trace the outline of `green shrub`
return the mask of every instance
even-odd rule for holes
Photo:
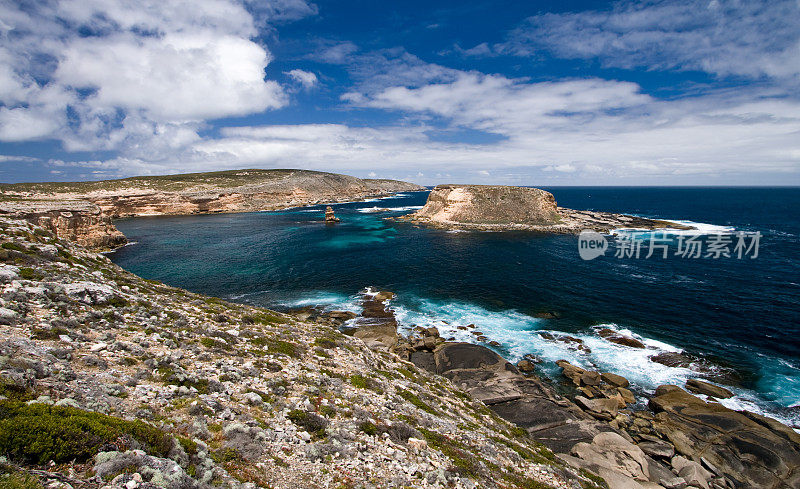
[[[398,395],[418,408],[424,411],[435,415],[439,413],[436,410],[421,400],[418,396],[411,392],[398,389]]]
[[[0,401],[0,453],[14,460],[37,464],[44,464],[51,460],[59,464],[72,461],[85,462],[100,451],[140,448],[153,455],[165,457],[173,446],[172,438],[157,428],[140,421],[131,421],[69,407],[38,404],[27,405],[19,402]]]
[[[377,426],[373,423],[369,421],[366,421],[359,424],[359,430],[363,432],[368,435],[373,436],[377,434],[378,430]]]
[[[284,354],[293,358],[299,358],[302,354],[301,348],[297,345],[293,343],[286,341],[280,340],[270,341],[267,348],[268,352],[273,353]]]
[[[108,305],[114,307],[123,308],[121,307],[126,307],[129,305],[129,301],[122,297],[118,296],[115,295],[108,300]]]
[[[10,242],[6,242],[2,244],[2,248],[8,250],[23,252],[27,251],[27,249],[20,245],[16,243]]]
[[[310,433],[318,437],[324,436],[324,431],[328,424],[328,420],[316,414],[300,410],[293,410],[288,413],[288,419],[298,426],[303,428]]]
[[[19,268],[19,274],[20,278],[27,280],[33,280],[40,279],[41,275],[32,268],[27,267]]]

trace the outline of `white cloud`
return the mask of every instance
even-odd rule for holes
[[[321,40],[317,42],[318,46],[314,53],[308,56],[311,59],[325,63],[338,64],[343,64],[349,62],[354,54],[360,49],[353,43],[349,41],[342,41]]]
[[[298,83],[305,89],[309,89],[313,87],[317,83],[318,79],[314,73],[298,69],[294,69],[284,73],[293,79]]]
[[[61,139],[68,150],[111,149],[136,152],[146,134],[163,139],[163,133],[181,133],[184,141],[193,140],[186,131],[195,131],[203,120],[257,113],[285,105],[288,99],[277,82],[265,79],[264,71],[271,59],[270,51],[252,40],[265,25],[259,25],[252,15],[287,19],[315,12],[316,7],[299,0],[274,0],[247,6],[234,0],[188,0],[131,2],[123,0],[61,0],[22,7],[12,4],[0,4],[2,47],[0,55],[0,140],[13,141],[48,138]]]
[[[55,80],[67,86],[97,89],[96,94],[90,96],[83,102],[92,106],[119,107],[129,111],[144,110],[151,119],[161,121],[199,120],[254,113],[284,105],[285,97],[279,85],[273,81],[264,81],[263,72],[269,61],[269,55],[260,46],[248,40],[230,36],[218,36],[171,34],[160,38],[136,39],[129,34],[108,38],[75,40],[62,54],[62,59],[55,74]]]
[[[521,27],[512,32],[507,42],[496,47],[503,52],[525,56],[539,56],[542,49],[561,57],[590,59],[598,57],[605,66],[627,68],[643,67],[654,69],[700,70],[722,76],[732,75],[758,78],[763,76],[784,79],[796,78],[800,73],[800,4],[795,0],[762,0],[750,1],[728,0],[664,0],[649,2],[619,1],[610,11],[602,10],[558,14],[548,13],[529,18]]]

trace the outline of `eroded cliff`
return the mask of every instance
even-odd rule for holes
[[[94,249],[112,248],[125,243],[124,237],[113,225],[110,219],[124,217],[214,213],[252,212],[328,203],[357,200],[399,192],[425,190],[420,186],[402,181],[371,179],[363,180],[352,176],[304,170],[238,170],[230,171],[132,178],[92,182],[15,184],[0,186],[0,213],[22,218],[51,230],[61,237]]]

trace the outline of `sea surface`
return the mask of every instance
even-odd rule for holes
[[[286,310],[306,305],[358,311],[358,293],[368,287],[396,292],[392,305],[402,327],[437,326],[444,337],[474,342],[473,335],[457,327],[471,325],[502,345],[496,349],[512,362],[530,353],[542,358],[541,373],[557,378],[558,368],[551,362],[563,358],[580,365],[625,375],[640,392],[701,375],[689,368],[664,366],[649,359],[655,354],[672,351],[694,355],[710,377],[731,384],[736,397],[722,402],[729,407],[761,412],[800,428],[800,188],[617,188],[549,187],[561,207],[619,212],[691,223],[706,235],[695,238],[707,246],[710,240],[730,241],[731,257],[676,257],[677,246],[690,238],[685,231],[658,235],[620,230],[606,254],[588,262],[578,255],[578,237],[520,232],[457,232],[425,228],[385,219],[410,212],[423,206],[428,192],[403,193],[389,198],[333,205],[340,224],[322,224],[324,206],[257,213],[126,219],[115,224],[133,243],[109,255],[114,262],[141,276],[229,300]],[[612,344],[597,334],[604,327],[642,340],[648,348],[638,349]],[[642,243],[641,258],[614,256],[626,236]],[[750,246],[754,232],[760,233],[757,258],[753,248],[736,257],[737,233],[746,233],[744,243]],[[574,342],[552,341],[540,332],[564,333],[583,341],[591,352],[576,349]],[[645,258],[651,238],[669,247],[666,260],[660,248],[649,258]],[[555,312],[559,318],[541,319],[534,316],[543,312]]]

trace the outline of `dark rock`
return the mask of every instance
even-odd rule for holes
[[[410,361],[418,367],[431,372],[436,372],[436,364],[434,360],[434,354],[429,351],[413,351],[410,356]]]
[[[661,441],[646,441],[638,444],[639,447],[648,455],[652,457],[669,459],[674,455],[675,451],[673,446],[669,443]]]

